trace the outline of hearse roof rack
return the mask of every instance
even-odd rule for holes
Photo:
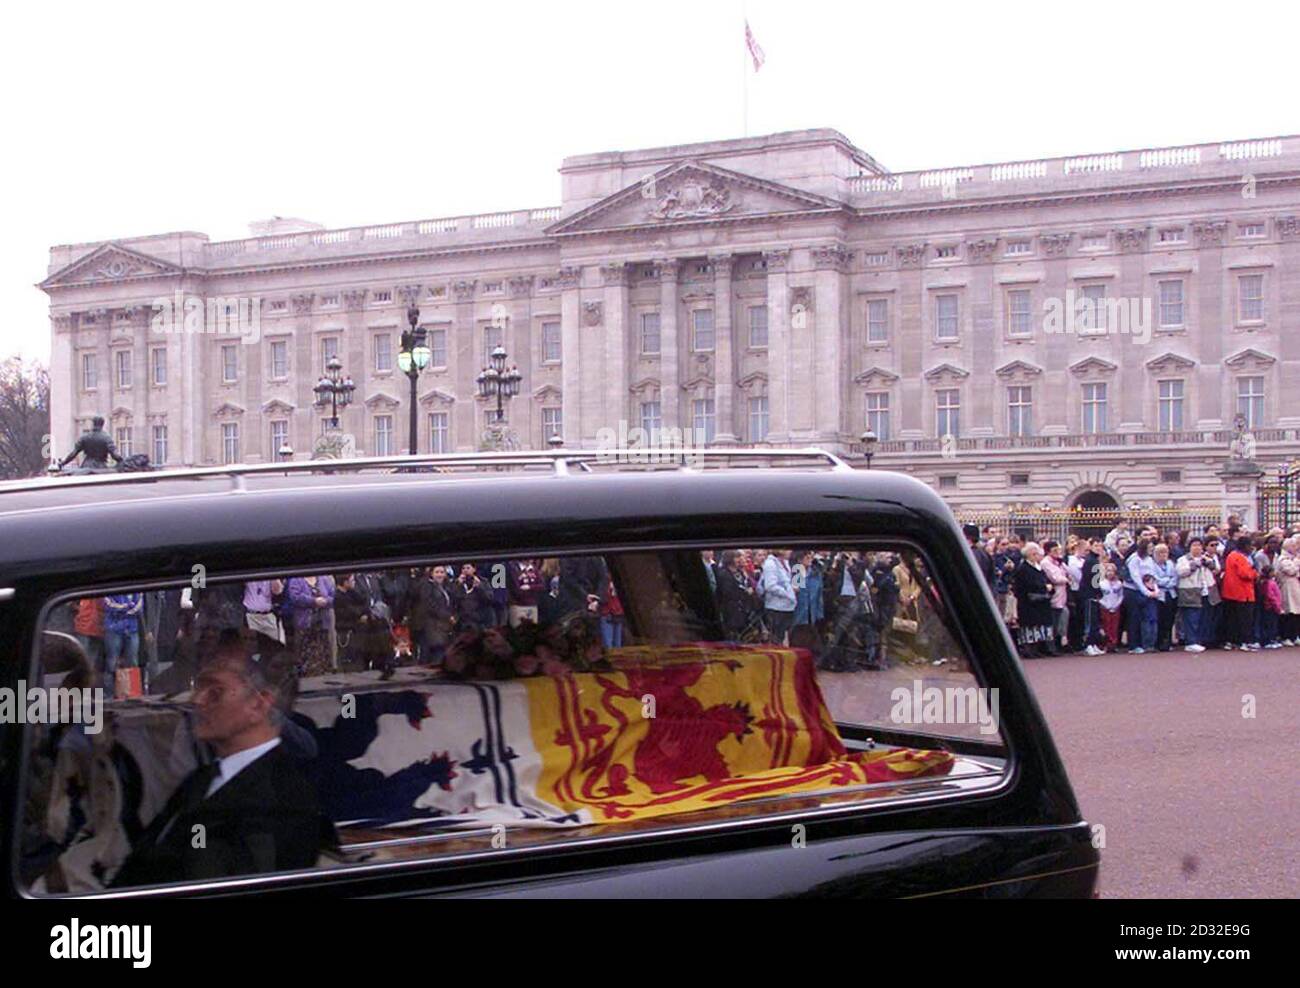
[[[138,484],[179,479],[229,477],[242,489],[244,476],[355,472],[373,470],[394,473],[420,472],[449,473],[485,467],[548,466],[554,475],[568,475],[572,468],[588,474],[603,466],[618,469],[643,467],[688,471],[711,464],[758,468],[775,465],[806,465],[819,462],[837,471],[854,469],[837,455],[818,448],[768,449],[718,447],[696,448],[674,447],[632,447],[597,450],[508,451],[343,458],[256,464],[240,464],[130,472],[109,472],[79,475],[50,475],[40,478],[0,482],[0,493],[99,485]]]

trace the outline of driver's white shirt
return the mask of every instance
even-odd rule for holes
[[[278,736],[264,743],[219,759],[220,773],[213,778],[206,793],[206,798],[210,798],[223,786],[255,761],[281,743],[281,738]]]

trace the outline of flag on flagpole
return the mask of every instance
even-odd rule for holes
[[[754,37],[754,36],[746,19],[745,26],[745,43],[753,62],[756,73],[761,68],[765,61],[765,53]]]

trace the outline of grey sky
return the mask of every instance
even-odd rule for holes
[[[49,355],[47,297],[32,285],[44,277],[50,245],[188,229],[222,239],[246,236],[248,221],[277,214],[307,218],[332,227],[559,204],[558,164],[565,155],[740,136],[744,54],[741,0],[636,2],[286,3],[19,3],[7,11],[12,47],[1,67],[3,132],[9,137],[3,212],[0,354]],[[892,170],[902,170],[1295,133],[1297,127],[1295,68],[1278,47],[1300,27],[1296,6],[1248,7],[1185,3],[908,3],[748,0],[746,13],[768,62],[751,80],[749,133],[834,126]]]

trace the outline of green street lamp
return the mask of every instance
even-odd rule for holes
[[[428,366],[431,358],[431,351],[427,344],[427,330],[419,325],[420,311],[417,306],[411,305],[406,312],[410,329],[402,333],[397,361],[399,369],[407,376],[410,382],[409,431],[409,451],[412,456],[418,454],[418,378],[421,371]]]

